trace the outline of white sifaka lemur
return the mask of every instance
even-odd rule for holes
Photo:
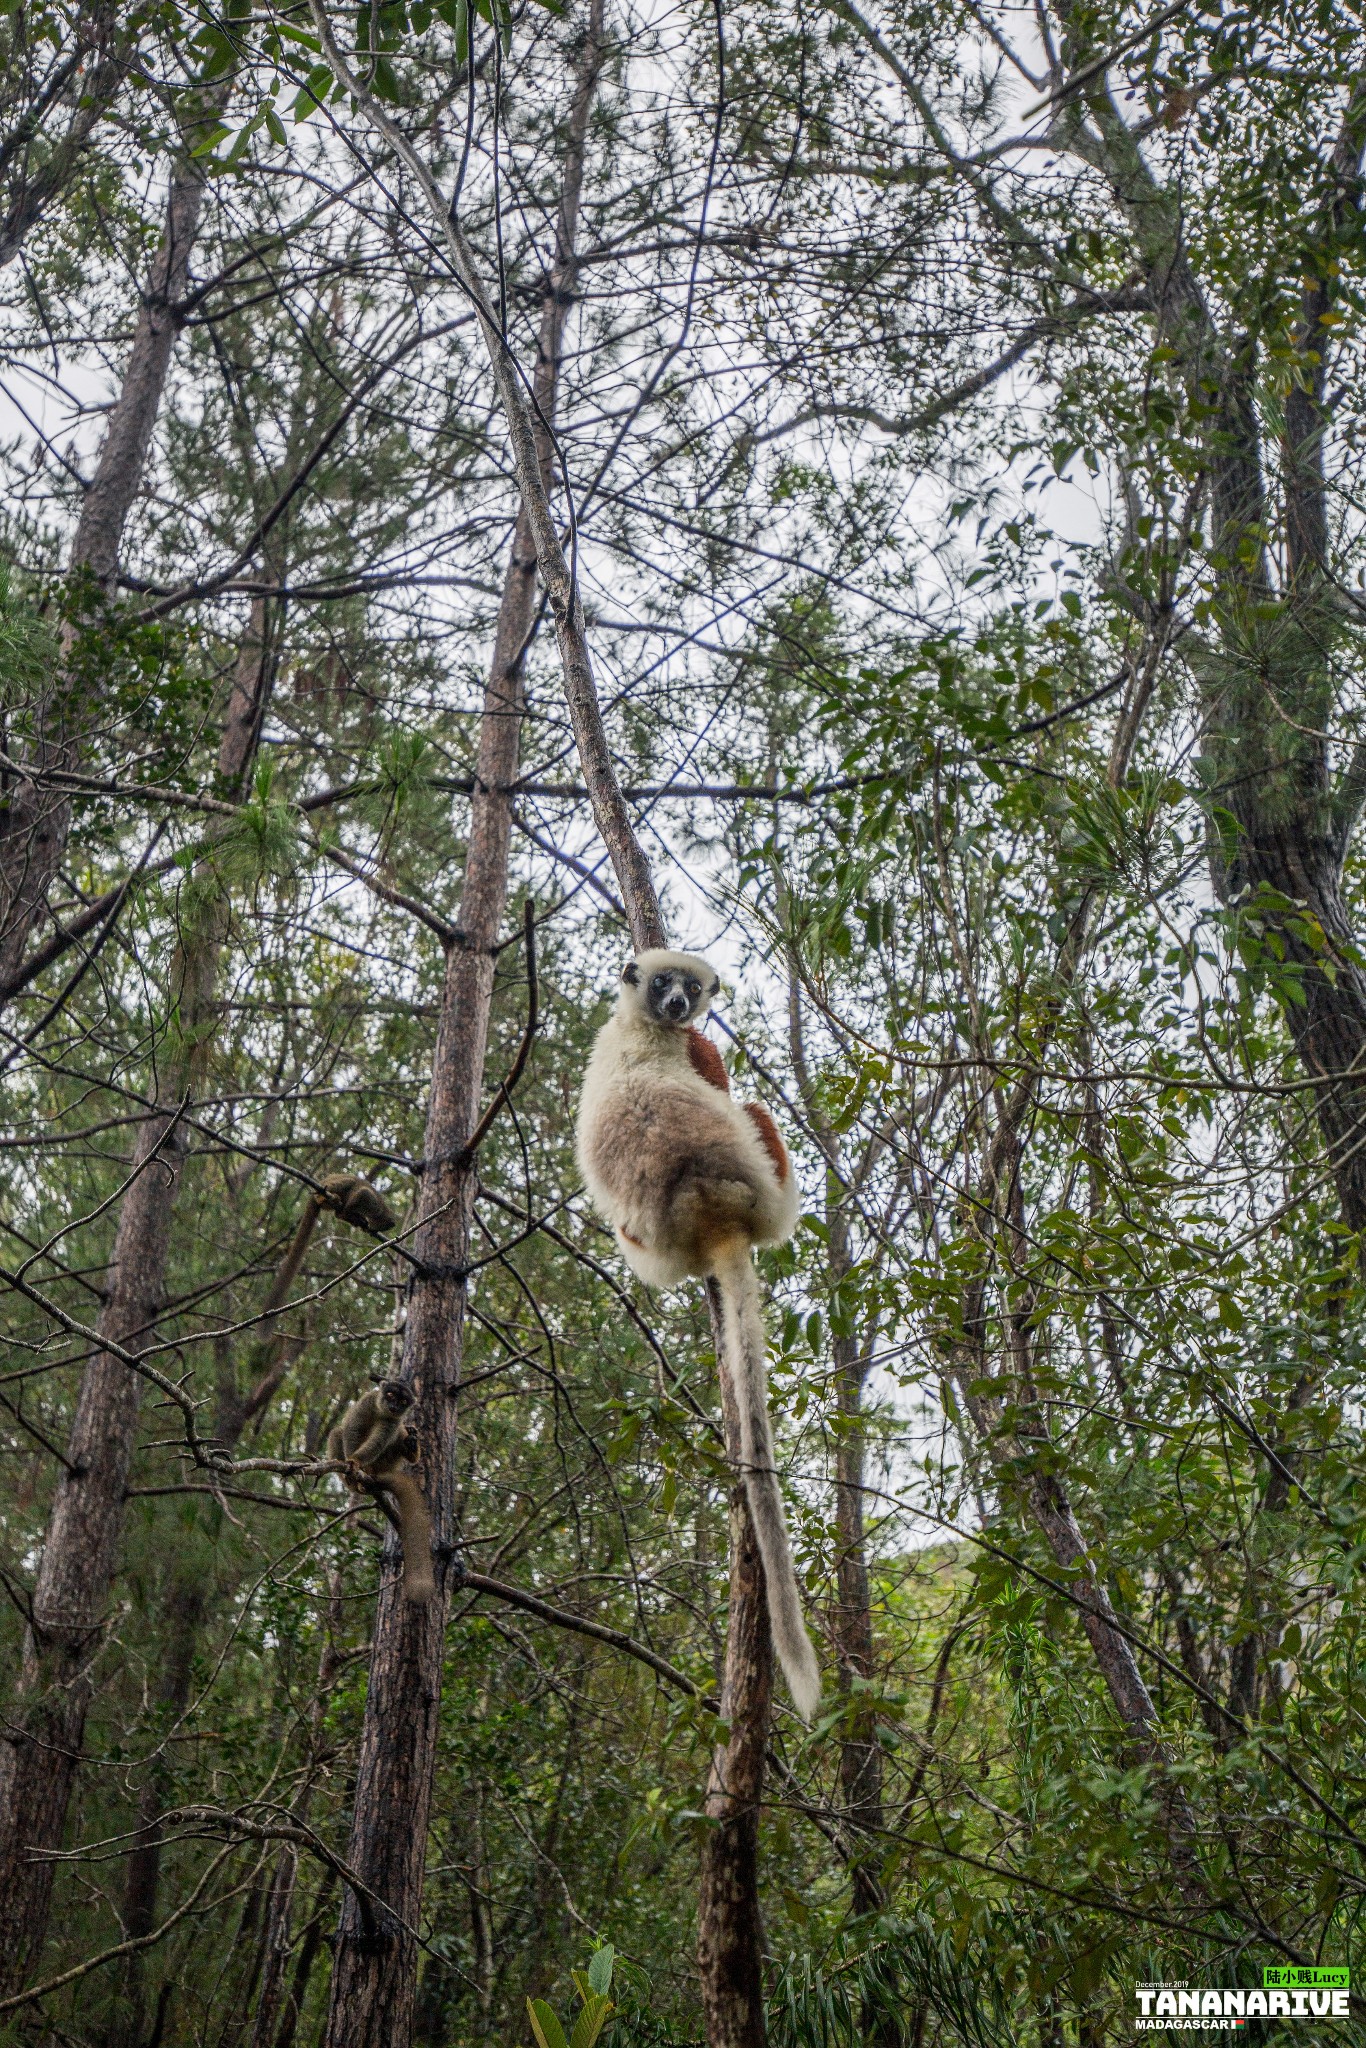
[[[796,1226],[799,1198],[785,1147],[770,1115],[760,1104],[735,1104],[720,1053],[692,1024],[720,987],[710,963],[694,955],[654,948],[626,963],[614,1013],[597,1037],[584,1079],[577,1129],[578,1162],[592,1200],[614,1231],[626,1262],[645,1282],[666,1288],[689,1276],[710,1276],[720,1289],[723,1354],[739,1411],[745,1487],[763,1564],[774,1644],[798,1711],[810,1722],[822,1696],[820,1672],[803,1617],[774,1459],[767,1403],[766,1336],[752,1246],[788,1240]]]

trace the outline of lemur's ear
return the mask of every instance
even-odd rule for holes
[[[639,982],[639,970],[635,960],[629,960],[623,968],[621,978],[624,983],[635,987]]]
[[[708,993],[710,998],[715,996],[719,991],[721,985],[719,976],[714,978]]]

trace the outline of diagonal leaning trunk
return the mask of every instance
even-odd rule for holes
[[[833,1330],[831,1345],[838,1421],[834,1449],[835,1598],[829,1620],[844,1711],[839,1764],[853,1918],[877,1914],[887,1904],[879,1866],[886,1819],[883,1760],[875,1702],[858,1688],[874,1679],[876,1658],[865,1512],[868,1422],[864,1399],[876,1338],[876,1311],[860,1330]],[[864,1169],[871,1171],[876,1154],[865,1150],[862,1168],[850,1169],[812,1077],[806,1051],[800,979],[795,955],[788,962],[789,1055],[809,1124],[824,1164],[824,1214],[827,1232],[825,1278],[833,1296],[849,1278],[855,1265],[850,1215],[856,1213]],[[870,2048],[902,2048],[906,2030],[894,1996],[870,2001],[863,2020]]]
[[[1112,96],[1103,69],[1085,89],[1092,129],[1083,134],[1075,109],[1066,116],[1069,143],[1102,173],[1130,229],[1135,259],[1145,272],[1159,336],[1170,352],[1190,410],[1184,427],[1201,459],[1209,495],[1213,600],[1208,637],[1190,636],[1185,649],[1203,729],[1213,883],[1226,908],[1245,919],[1242,937],[1265,971],[1312,1092],[1320,1139],[1345,1223],[1366,1242],[1366,973],[1342,887],[1345,857],[1366,796],[1366,748],[1358,742],[1345,772],[1334,781],[1326,737],[1336,720],[1333,657],[1344,627],[1330,544],[1324,446],[1331,429],[1335,311],[1347,250],[1358,236],[1366,149],[1366,70],[1357,62],[1317,193],[1298,203],[1305,222],[1297,267],[1298,317],[1290,325],[1281,418],[1267,405],[1256,339],[1224,330],[1194,268],[1177,186],[1163,184]],[[1231,1708],[1240,1715],[1256,1710],[1259,1669],[1273,1654],[1281,1623],[1264,1613],[1254,1568],[1247,1588],[1253,1626],[1231,1650]],[[1065,0],[1064,15],[1078,36],[1077,58],[1088,58],[1091,23]],[[1282,1481],[1272,1470],[1257,1515],[1278,1512]],[[1293,1390],[1282,1422],[1310,1396],[1312,1381]]]
[[[60,1847],[77,1767],[123,1523],[125,1493],[137,1434],[142,1380],[117,1357],[97,1351],[84,1371],[65,1467],[59,1477],[37,1578],[16,1703],[0,1741],[0,1982],[7,1991],[21,1985],[46,1935],[54,1869],[48,1853]],[[146,1343],[162,1305],[176,1197],[185,1153],[185,1132],[180,1113],[209,1038],[225,906],[219,901],[195,937],[182,942],[172,969],[172,994],[180,1018],[160,1071],[156,1106],[141,1126],[117,1225],[98,1334],[135,1353]],[[218,765],[223,783],[237,790],[247,775],[259,721],[255,707],[268,682],[267,636],[251,629],[238,665]]]
[[[98,124],[107,118],[136,53],[136,33],[118,24],[115,8],[97,0],[93,6],[79,9],[69,26],[61,61],[0,144],[0,269],[18,257],[30,233],[76,177]],[[64,114],[67,125],[59,132],[58,119]]]
[[[1351,79],[1316,218],[1306,226],[1300,306],[1278,442],[1264,425],[1254,342],[1223,333],[1185,241],[1179,191],[1161,183],[1113,98],[1103,70],[1082,95],[1093,126],[1083,133],[1078,106],[1064,118],[1065,140],[1104,176],[1131,232],[1134,261],[1145,270],[1158,335],[1171,352],[1192,413],[1186,429],[1202,458],[1210,497],[1214,638],[1189,638],[1184,650],[1197,686],[1211,799],[1221,816],[1211,830],[1213,878],[1225,904],[1250,908],[1274,934],[1290,970],[1279,986],[1288,1029],[1314,1090],[1321,1137],[1348,1226],[1366,1232],[1366,978],[1342,893],[1343,859],[1366,792],[1366,753],[1360,748],[1335,789],[1325,740],[1333,715],[1332,650],[1341,630],[1331,571],[1323,449],[1330,425],[1329,364],[1341,253],[1358,235],[1366,144],[1366,70]],[[1269,469],[1278,469],[1285,509],[1282,572],[1275,576],[1269,548],[1277,523],[1266,481]],[[1089,23],[1065,0],[1063,18],[1089,56]]]
[[[601,713],[580,595],[552,513],[536,422],[468,242],[429,165],[380,103],[338,45],[322,0],[309,0],[310,15],[329,68],[413,177],[428,207],[453,271],[474,306],[509,434],[526,523],[556,634],[567,709],[597,828],[613,864],[636,950],[665,944],[664,926],[652,874],[620,787]],[[762,1955],[756,1856],[748,1827],[715,1826],[703,1846],[702,1891],[729,1913],[722,1946],[704,1939],[699,1950],[711,2048],[763,2048]],[[752,1813],[756,1827],[771,1684],[771,1645],[758,1617],[764,1601],[742,1596],[744,1573],[732,1582],[723,1685],[740,1716],[713,1760],[710,1784],[719,1814]],[[402,2013],[402,2033],[384,2032],[377,1970],[366,1977],[342,1946],[337,1961],[356,2003],[352,2030],[335,2007],[323,2048],[356,2048],[385,2039],[406,2048],[411,2026],[411,1990]],[[388,1875],[381,1836],[387,1818],[377,1797],[367,1813],[368,1840],[353,1832],[351,1857],[366,1871]],[[414,1942],[411,1928],[367,1926],[358,1901],[349,1900],[343,1931],[356,1946],[368,1941],[378,1949]],[[394,1895],[412,1906],[420,1899],[421,1845],[396,1861]],[[397,1773],[391,1782],[396,1796],[408,1796],[412,1783]],[[717,1356],[722,1350],[715,1300],[710,1308]],[[420,1671],[415,1670],[406,1698],[420,1691]],[[761,1685],[751,1681],[761,1669],[769,1674]]]
[[[1066,1486],[1066,1476],[1037,1389],[1034,1296],[1025,1271],[1028,1237],[1022,1178],[1024,1151],[1020,1124],[1038,1077],[1024,1076],[1002,1109],[985,1167],[973,1191],[973,1227],[986,1246],[994,1235],[1003,1268],[1012,1275],[1020,1296],[1004,1316],[1004,1357],[990,1361],[986,1348],[986,1264],[964,1290],[961,1313],[963,1337],[949,1344],[952,1376],[978,1442],[990,1461],[1003,1497],[1034,1522],[1065,1578],[1133,1759],[1151,1768],[1175,1881],[1186,1904],[1196,1912],[1209,1905],[1193,1812],[1135,1653],[1078,1522]],[[1004,1394],[981,1392],[983,1380],[997,1377]]]
[[[323,2048],[407,2048],[412,2032],[417,1960],[416,1929],[422,1898],[453,1563],[456,1503],[456,1384],[460,1376],[475,1176],[467,1145],[479,1117],[497,944],[507,902],[512,800],[524,703],[524,661],[536,620],[537,551],[524,492],[503,589],[482,716],[457,940],[448,959],[432,1066],[418,1227],[412,1245],[418,1261],[405,1326],[403,1373],[418,1395],[413,1417],[421,1447],[420,1469],[432,1516],[438,1592],[424,1608],[403,1601],[391,1540],[376,1618],[347,1861],[368,1890],[345,1892],[335,1944],[332,1990]],[[549,433],[557,398],[563,330],[576,279],[575,246],[586,134],[602,62],[602,0],[591,0],[567,130],[555,254],[543,296],[534,378],[537,465],[542,493],[549,493],[554,450]]]
[[[38,708],[28,772],[6,794],[0,809],[0,987],[17,976],[31,934],[44,916],[48,895],[65,853],[71,825],[71,800],[45,778],[75,768],[81,756],[85,688],[81,672],[90,660],[81,640],[116,593],[120,550],[129,515],[138,496],[180,326],[190,258],[198,230],[205,187],[204,166],[193,154],[193,141],[222,99],[212,94],[213,105],[198,109],[183,130],[183,146],[172,167],[164,235],[151,265],[120,390],[81,511],[67,569],[76,615],[63,632],[60,673],[54,690]]]

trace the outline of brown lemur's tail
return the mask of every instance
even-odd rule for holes
[[[723,1348],[739,1412],[744,1484],[764,1568],[768,1608],[775,1649],[800,1717],[809,1724],[818,1709],[822,1688],[820,1670],[804,1620],[774,1457],[767,1402],[767,1343],[758,1280],[747,1239],[737,1235],[716,1249],[711,1267],[721,1295]]]
[[[399,1466],[376,1474],[376,1479],[392,1496],[399,1522],[403,1556],[403,1592],[406,1600],[415,1604],[426,1604],[436,1592],[432,1563],[431,1522],[425,1500],[415,1479]]]

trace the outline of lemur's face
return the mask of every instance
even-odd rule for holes
[[[680,1028],[689,1024],[706,1007],[719,988],[719,979],[707,963],[696,956],[659,952],[641,954],[623,970],[623,981],[636,995],[647,1016],[655,1023]]]
[[[702,984],[696,976],[678,969],[656,971],[649,979],[646,1000],[650,1014],[658,1021],[680,1026],[690,1021],[700,1006],[702,998]]]
[[[413,1392],[405,1383],[397,1381],[388,1381],[383,1384],[380,1390],[381,1402],[386,1411],[393,1416],[399,1416],[407,1412],[414,1402]]]

